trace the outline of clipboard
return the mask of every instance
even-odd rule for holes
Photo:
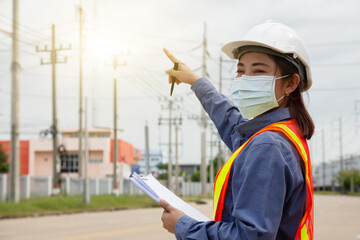
[[[151,198],[158,204],[159,204],[160,199],[164,199],[166,201],[174,207],[184,212],[188,216],[196,220],[201,221],[210,221],[211,219],[206,216],[199,211],[195,208],[190,205],[177,196],[158,181],[150,174],[146,176],[141,176],[134,172],[130,175],[129,179],[132,183],[146,194]]]

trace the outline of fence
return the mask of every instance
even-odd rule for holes
[[[50,196],[52,193],[52,177],[37,177],[26,175],[22,175],[20,179],[20,198],[28,198],[40,196]],[[113,194],[113,180],[109,177],[104,179],[89,179],[89,183],[90,195]],[[84,179],[80,178],[71,178],[67,177],[61,179],[61,191],[69,195],[78,195],[83,193],[84,185]],[[180,182],[179,193],[183,196],[195,196],[201,194],[201,183],[197,182]],[[143,192],[137,188],[126,179],[118,179],[119,194],[126,194],[130,195],[135,194],[143,194]],[[6,201],[9,190],[9,176],[6,174],[0,174],[0,201]],[[213,187],[207,184],[207,192],[211,192]],[[165,181],[160,181],[161,183],[165,185]]]

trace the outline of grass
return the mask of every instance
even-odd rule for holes
[[[337,192],[327,191],[314,191],[314,194],[321,195],[341,195],[341,193],[336,191]],[[358,192],[347,192],[343,195],[352,196],[360,196],[360,193]]]
[[[206,200],[212,200],[212,196],[209,196],[211,195],[205,197],[198,195],[200,196],[186,196],[182,197],[183,200],[187,202],[194,202],[198,204],[205,204],[206,202]]]
[[[24,199],[17,203],[0,202],[0,218],[12,218],[55,214],[72,213],[90,211],[101,211],[125,209],[138,208],[159,207],[152,199],[145,195],[122,195],[118,196],[110,195],[103,195],[91,196],[91,200],[90,205],[83,204],[82,195],[68,196],[60,196],[32,198],[30,199]],[[199,204],[204,203],[204,200],[211,200],[210,197],[193,196],[189,197],[183,197],[183,200],[189,202],[195,202]],[[324,195],[339,195],[339,192],[323,191],[316,191],[315,194]],[[355,196],[360,196],[360,193],[349,193],[346,195]]]
[[[314,194],[321,195],[340,195],[340,193],[339,192],[325,191],[314,191]]]
[[[150,198],[145,195],[119,195],[121,196],[105,195],[91,196],[90,206],[83,203],[82,196],[78,195],[75,196],[61,196],[34,198],[21,200],[19,203],[0,202],[0,218],[12,218],[39,215],[67,213],[90,211],[98,211],[124,209],[150,207],[157,207],[158,205]]]

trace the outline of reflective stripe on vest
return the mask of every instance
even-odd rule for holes
[[[235,151],[229,159],[219,171],[217,174],[214,185],[213,205],[214,219],[216,221],[221,221],[223,206],[231,168],[235,159],[252,139],[259,134],[266,131],[277,131],[283,133],[292,142],[299,153],[304,163],[305,169],[306,193],[306,210],[298,228],[295,239],[313,240],[313,189],[310,156],[306,140],[302,136],[296,124],[295,120],[290,120],[286,122],[280,122],[272,124],[262,129],[256,133]]]

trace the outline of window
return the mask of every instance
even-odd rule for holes
[[[68,136],[70,136],[70,138],[78,138],[78,133],[72,133]]]
[[[89,163],[102,163],[103,161],[103,159],[89,159]]]
[[[97,134],[97,137],[102,138],[106,138],[110,137],[110,134],[108,133],[101,133]]]
[[[67,173],[78,172],[78,154],[62,154],[61,156],[60,154],[61,166],[61,173]]]

